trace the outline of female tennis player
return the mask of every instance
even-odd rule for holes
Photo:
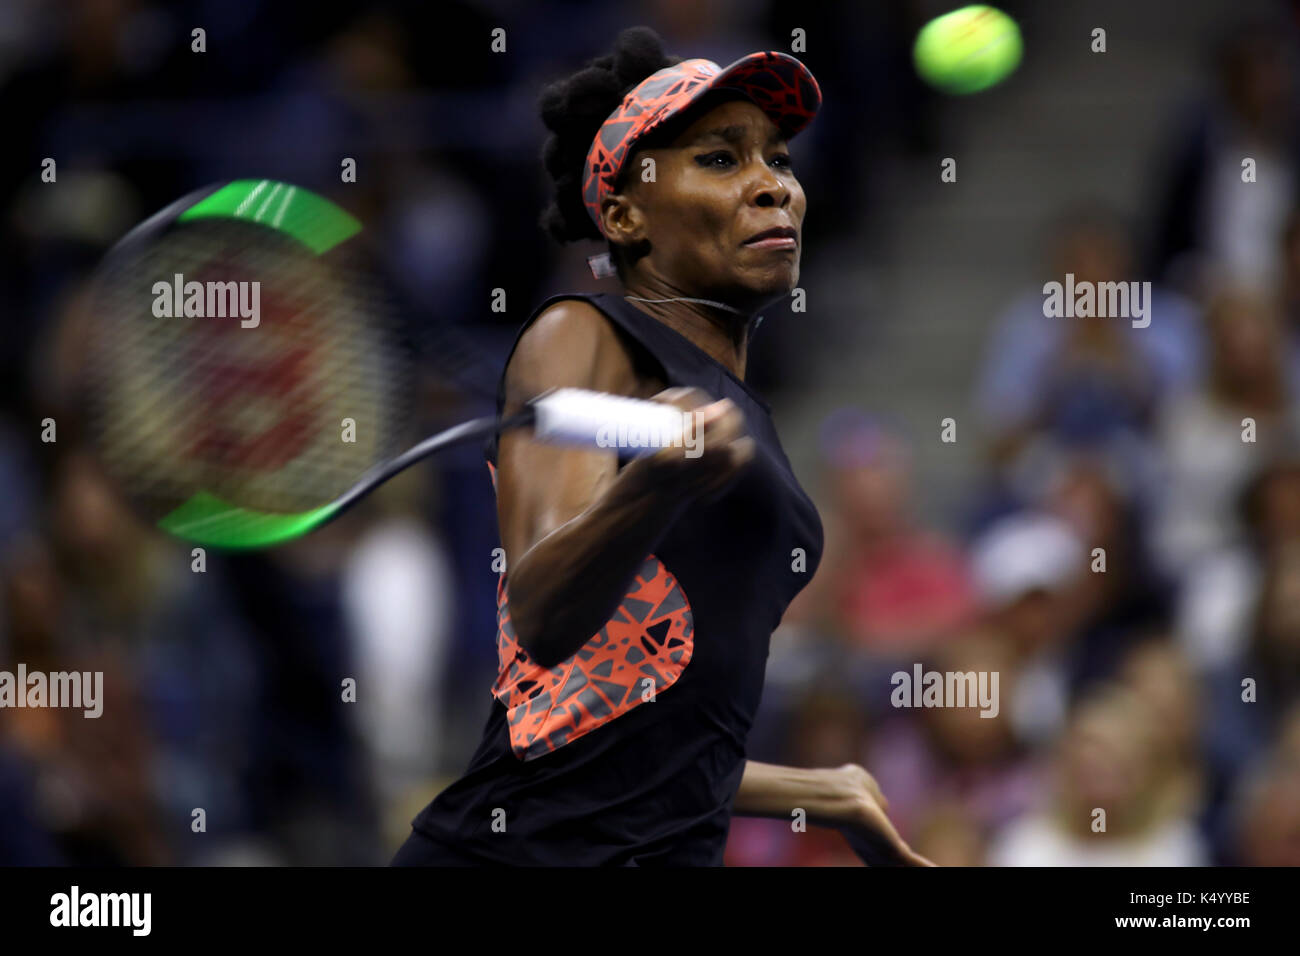
[[[793,475],[763,400],[744,382],[748,334],[759,309],[790,293],[798,278],[805,200],[785,143],[811,121],[821,101],[818,85],[800,61],[780,53],[754,53],[723,69],[708,60],[668,58],[653,31],[635,27],[619,36],[614,53],[544,90],[540,112],[551,134],[543,154],[555,191],[542,223],[558,241],[604,237],[623,294],[554,295],[539,306],[519,331],[498,391],[498,411],[513,412],[525,398],[552,388],[572,386],[667,402],[693,414],[697,455],[680,445],[633,458],[609,450],[564,450],[513,431],[487,447],[507,565],[498,584],[498,671],[488,723],[467,772],[418,815],[394,865],[719,865],[732,813],[777,817],[839,828],[892,864],[928,865],[901,840],[885,816],[885,800],[864,768],[796,769],[746,761],[746,740],[760,700],[771,632],[816,569],[824,540],[817,511]]]

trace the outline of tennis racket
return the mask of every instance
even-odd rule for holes
[[[569,388],[521,398],[525,408],[515,415],[474,418],[414,443],[417,350],[399,297],[362,236],[362,223],[333,202],[302,187],[270,180],[240,180],[207,187],[185,196],[134,228],[109,251],[94,278],[94,327],[85,382],[90,442],[110,478],[147,521],[177,538],[220,549],[265,548],[299,537],[332,520],[396,474],[442,449],[508,429],[527,428],[541,441],[604,448],[620,428],[660,437],[657,445],[626,449],[626,454],[650,452],[683,433],[683,413],[670,405]],[[465,390],[458,373],[480,358],[444,325],[423,359],[452,392]]]

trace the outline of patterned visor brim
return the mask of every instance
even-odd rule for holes
[[[708,59],[689,59],[653,73],[629,92],[620,105],[603,123],[588,152],[583,181],[583,196],[587,211],[603,234],[599,211],[603,198],[613,190],[623,164],[636,142],[668,121],[713,89],[733,89],[742,92],[764,111],[788,140],[810,123],[822,102],[820,88],[809,70],[800,60],[783,53],[772,51],[749,54],[724,69]]]

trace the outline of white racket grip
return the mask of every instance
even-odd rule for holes
[[[547,393],[531,402],[535,414],[534,437],[550,443],[597,448],[617,448],[626,456],[650,454],[663,447],[692,447],[697,444],[686,413],[672,405],[576,388],[562,388]]]

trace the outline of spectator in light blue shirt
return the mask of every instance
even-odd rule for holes
[[[1137,327],[1125,317],[1060,317],[1044,315],[1044,283],[1065,283],[1067,274],[1073,274],[1076,287],[1083,282],[1135,282],[1143,279],[1135,271],[1131,239],[1125,227],[1111,214],[1090,208],[1065,213],[1049,230],[1050,252],[1041,281],[1016,300],[995,323],[977,385],[976,404],[986,426],[1002,443],[1024,437],[1024,432],[1042,429],[1065,441],[1103,438],[1108,431],[1127,428],[1145,430],[1153,404],[1169,392],[1197,383],[1202,373],[1204,351],[1198,309],[1193,302],[1153,284],[1147,326]]]

